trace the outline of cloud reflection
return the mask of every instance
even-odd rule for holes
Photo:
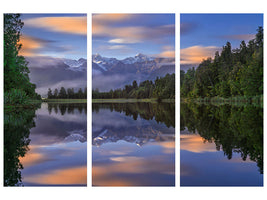
[[[210,143],[206,142],[205,141],[200,135],[189,135],[181,134],[180,137],[181,141],[180,144],[180,148],[181,150],[185,150],[197,153],[206,152],[214,152],[216,151],[216,147],[214,143]]]
[[[59,170],[55,170],[47,172],[47,173],[29,176],[24,177],[24,182],[28,182],[33,184],[52,185],[86,185],[87,183],[87,166],[82,166],[80,167],[63,169]]]
[[[141,185],[145,183],[143,181],[151,174],[154,174],[152,178],[156,178],[157,175],[166,174],[170,175],[174,175],[174,165],[170,165],[167,161],[166,156],[163,155],[159,156],[151,156],[150,158],[133,156],[119,157],[110,157],[111,162],[104,165],[96,165],[98,164],[93,165],[92,170],[93,181],[93,185],[99,185],[106,186],[104,185],[114,186]],[[138,176],[140,178],[134,178]]]

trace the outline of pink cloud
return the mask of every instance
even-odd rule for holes
[[[185,48],[180,50],[180,64],[199,64],[203,59],[207,59],[209,57],[214,57],[216,51],[220,51],[221,49],[220,47],[212,46],[202,47],[204,46],[190,46],[192,47]]]

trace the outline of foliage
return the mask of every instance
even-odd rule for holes
[[[48,90],[48,94],[47,92],[48,99],[87,99],[87,88],[84,88],[84,92],[80,87],[79,89],[75,94],[74,88],[68,88],[67,90],[63,87],[61,87],[59,93],[57,88],[54,90],[54,94],[51,89],[50,87]]]
[[[29,149],[28,146],[30,142],[29,136],[31,128],[35,126],[34,120],[36,108],[37,110],[40,106],[40,104],[34,104],[34,107],[30,109],[20,108],[16,108],[15,111],[10,112],[5,109],[4,116],[4,175],[4,185],[9,186],[22,185],[21,169],[23,169],[23,166],[19,159],[24,156]]]
[[[24,57],[19,55],[19,52],[22,46],[23,45],[19,43],[21,34],[20,32],[24,24],[21,20],[19,14],[4,14],[4,94],[8,96],[7,99],[9,99],[15,94],[23,94],[25,97],[33,99],[41,99],[40,95],[36,94],[35,91],[36,86],[30,82],[29,77],[30,72],[27,66],[27,63]],[[22,101],[11,101],[18,104]],[[17,92],[14,91],[16,88]]]
[[[154,82],[150,80],[146,80],[140,83],[139,86],[135,80],[133,81],[132,85],[125,85],[123,89],[110,90],[109,92],[100,92],[96,89],[92,91],[92,95],[93,99],[114,99],[125,98],[140,99],[153,98],[157,98],[158,100],[167,99],[174,99],[175,97],[175,74],[166,74],[165,77],[157,78]]]
[[[17,104],[27,104],[29,102],[29,98],[26,94],[26,92],[20,89],[12,89],[8,92],[5,92],[4,99],[4,101],[5,105],[10,104],[12,105]]]
[[[188,98],[222,97],[227,98],[237,96],[246,96],[250,97],[264,94],[263,93],[263,30],[260,26],[257,31],[256,38],[251,40],[246,44],[243,40],[240,45],[240,48],[232,49],[230,41],[223,47],[221,54],[216,51],[214,59],[209,58],[202,61],[196,70],[193,68],[188,70],[186,73],[181,69],[181,97]]]

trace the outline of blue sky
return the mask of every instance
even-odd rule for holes
[[[175,14],[93,14],[92,19],[92,46],[93,44],[92,53],[94,54],[98,53],[103,56],[108,57],[114,57],[120,59],[136,55],[137,53],[141,53],[152,56],[167,57],[174,57],[175,43]]]
[[[21,18],[24,23],[22,30],[22,35],[21,39],[22,47],[21,54],[25,56],[47,56],[59,58],[68,58],[72,59],[87,58],[87,19],[86,14],[22,14]]]
[[[220,51],[228,40],[231,44],[233,49],[238,48],[242,40],[246,42],[254,38],[256,33],[259,26],[263,26],[263,14],[180,14],[180,21],[181,25],[180,30],[180,37],[181,59],[181,64],[195,64],[201,62],[201,59],[214,56],[215,51]]]

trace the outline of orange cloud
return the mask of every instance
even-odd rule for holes
[[[82,17],[44,17],[28,19],[24,20],[25,25],[29,26],[45,28],[46,29],[57,32],[61,32],[75,34],[87,35],[87,20],[86,16]]]
[[[203,59],[207,59],[209,57],[214,57],[216,51],[219,51],[221,48],[214,46],[209,46],[205,47],[201,46],[193,46],[183,49],[180,50],[180,57],[181,61],[180,64],[199,64]]]
[[[175,58],[175,52],[174,47],[169,45],[170,46],[163,46],[162,49],[163,51],[160,53],[155,55],[155,57],[160,57],[171,58]]]
[[[157,57],[162,57],[175,58],[175,51],[163,51],[163,52],[157,55]]]
[[[125,32],[130,33],[129,31],[125,30],[125,28],[112,28],[114,27],[110,26],[110,23],[115,22],[121,21],[128,18],[132,17],[134,15],[124,14],[96,14],[92,16],[92,34],[95,35],[104,35],[111,36],[115,35],[119,36],[124,35],[123,32],[123,31],[127,31]]]
[[[27,182],[39,184],[45,184],[56,185],[61,184],[59,185],[76,184],[87,184],[87,168],[86,166],[82,166],[82,167],[71,168],[67,169],[55,170],[51,172],[46,174],[36,175],[25,177],[24,176],[24,181]]]
[[[22,35],[20,39],[20,43],[22,44],[22,47],[19,53],[20,55],[27,56],[32,56],[37,54],[34,51],[43,47],[43,46],[42,42],[39,41],[34,39],[34,38],[24,35]]]
[[[197,153],[205,152],[206,151],[211,152],[215,152],[216,151],[216,147],[214,143],[211,143],[205,142],[203,138],[199,135],[185,135],[181,134],[180,138],[181,140],[180,144],[180,148],[181,150],[185,150]]]
[[[94,14],[92,17],[93,23],[107,24],[108,23],[120,21],[131,18],[135,15],[128,14],[114,13],[112,14]]]
[[[129,39],[132,41],[139,42],[141,41],[141,39],[145,38],[143,34],[145,29],[146,28],[140,27],[114,27],[98,24],[93,23],[92,30],[92,34],[95,35],[106,36],[118,38],[122,38],[120,39],[126,41]]]

